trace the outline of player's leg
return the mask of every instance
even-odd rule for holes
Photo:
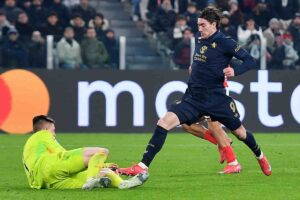
[[[261,150],[260,147],[256,141],[254,136],[252,132],[248,130],[247,131],[243,125],[240,126],[240,127],[233,131],[232,132],[233,134],[237,136],[237,138],[245,143],[252,151],[255,155],[264,174],[268,176],[272,174],[271,166],[268,160]]]
[[[220,96],[220,94],[218,100],[227,103],[222,103],[217,106],[211,108],[211,116],[215,118],[214,119],[219,121],[227,127],[237,138],[245,143],[252,151],[255,154],[264,173],[264,174],[269,175],[271,174],[271,167],[265,156],[262,153],[259,146],[256,141],[253,135],[250,131],[245,131],[247,130],[243,127],[239,118],[239,114],[234,101],[231,97],[227,96]]]
[[[105,148],[93,147],[87,147],[83,148],[83,158],[84,164],[87,168],[89,161],[94,154],[98,153],[102,153],[108,156],[109,152],[109,150]]]
[[[241,166],[238,162],[236,158],[235,154],[228,139],[227,135],[221,125],[218,121],[210,121],[208,122],[209,126],[209,129],[213,131],[212,132],[213,135],[216,139],[218,143],[218,147],[221,155],[220,162],[226,160],[227,164],[225,168],[220,172],[218,173],[222,174],[226,174],[239,173],[241,170]]]
[[[199,111],[193,106],[189,103],[184,101],[178,104],[172,105],[169,111],[160,119],[159,119],[155,130],[149,142],[145,152],[140,163],[131,167],[125,168],[120,168],[119,171],[121,174],[128,175],[135,175],[143,172],[147,172],[150,165],[155,156],[161,149],[164,143],[167,136],[168,131],[173,128],[180,124],[194,122],[196,122],[200,115]]]
[[[203,126],[204,125],[198,124],[193,124],[189,125],[185,124],[182,124],[182,129],[187,132],[190,133],[195,136],[201,138],[210,142],[216,145],[217,143],[217,142],[213,135],[211,131]]]
[[[51,164],[51,175],[49,181],[52,188],[64,188],[64,189],[68,188],[72,189],[73,188],[81,188],[83,184],[87,181],[88,178],[95,176],[99,172],[109,153],[107,149],[103,148],[91,147],[85,148],[80,148],[68,151],[62,153],[57,155],[57,158],[55,162]],[[79,174],[87,169],[88,167],[87,173]],[[52,185],[51,183],[56,183]]]

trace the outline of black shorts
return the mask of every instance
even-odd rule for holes
[[[240,116],[237,109],[234,101],[231,97],[227,96],[224,89],[200,89],[198,88],[196,92],[194,92],[188,88],[183,97],[182,96],[182,100],[170,106],[169,111],[175,113],[179,119],[181,124],[186,124],[190,125],[197,122],[199,118],[205,115],[210,116],[212,121],[218,121],[227,127],[229,130],[233,131],[241,126]]]

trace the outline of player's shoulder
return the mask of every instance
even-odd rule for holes
[[[218,46],[224,50],[231,50],[239,47],[238,46],[238,45],[236,41],[231,37],[224,34],[223,33],[220,37],[216,38],[216,42],[218,43]]]

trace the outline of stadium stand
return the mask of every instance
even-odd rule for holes
[[[299,0],[207,0],[201,1],[193,0],[68,0],[1,0],[0,5],[0,66],[4,68],[12,68],[16,67],[27,68],[46,68],[46,61],[40,58],[45,58],[47,48],[46,35],[54,35],[54,67],[59,68],[60,64],[55,45],[63,38],[65,28],[72,27],[74,31],[74,41],[78,43],[80,48],[83,40],[85,40],[85,48],[89,47],[89,43],[86,39],[86,31],[88,27],[93,27],[96,32],[96,37],[100,42],[96,48],[104,46],[109,58],[101,60],[98,68],[119,69],[119,36],[126,36],[126,68],[134,70],[139,69],[170,69],[187,68],[189,49],[191,45],[189,29],[194,35],[197,31],[196,21],[199,11],[208,5],[215,6],[221,9],[223,13],[223,17],[221,21],[221,30],[232,37],[238,40],[241,46],[247,49],[256,60],[259,67],[262,58],[266,60],[268,69],[300,69],[300,44],[300,25]],[[73,42],[66,40],[66,47],[71,48]],[[81,67],[87,69],[89,65],[82,63]],[[39,54],[39,61],[34,57],[35,52]],[[92,68],[98,67],[96,62]],[[23,59],[22,64],[18,62]],[[264,40],[266,44],[264,49]]]

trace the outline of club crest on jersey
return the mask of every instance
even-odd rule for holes
[[[206,46],[202,46],[200,50],[200,54],[204,54],[207,50],[209,48]]]
[[[218,45],[214,42],[211,44],[212,48],[216,48],[217,46]]]

